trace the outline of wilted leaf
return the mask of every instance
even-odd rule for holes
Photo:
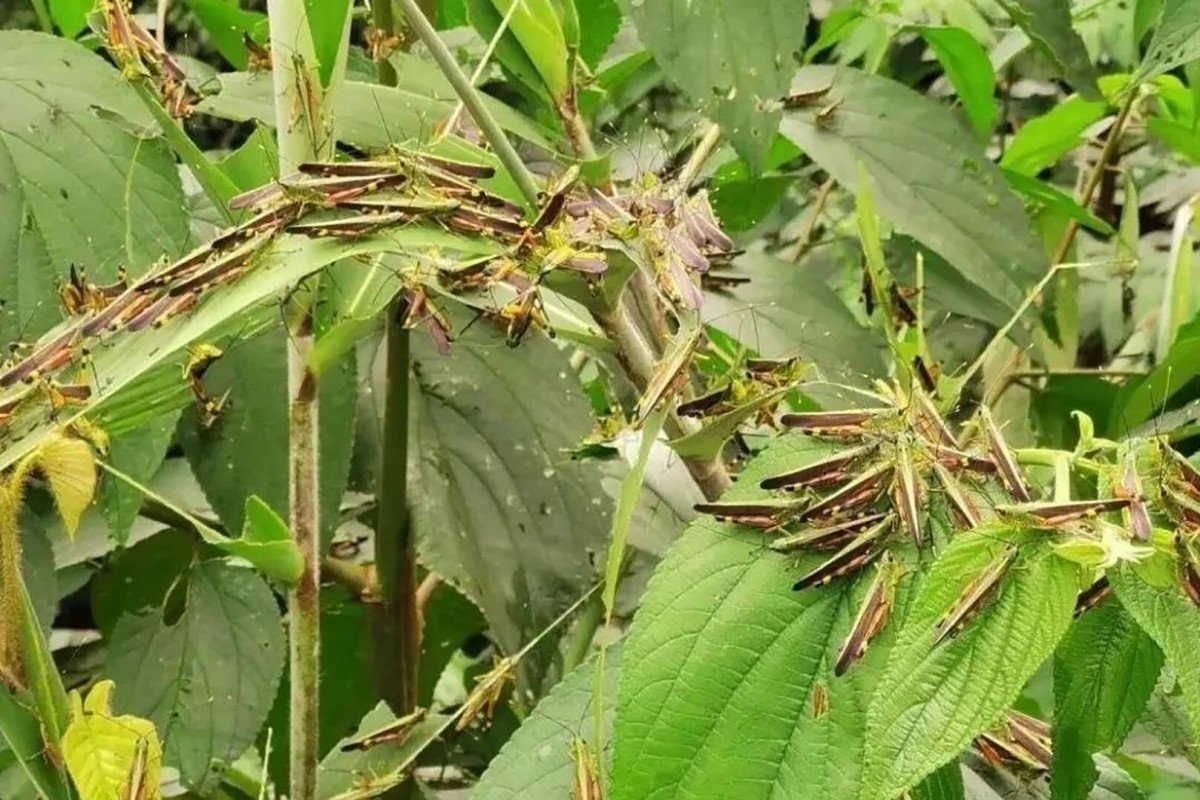
[[[960,100],[973,128],[986,140],[990,136],[997,114],[996,102],[993,96],[995,89],[995,76],[987,52],[969,32],[960,28],[950,27],[918,26],[914,29],[919,32],[933,51]]]
[[[1077,621],[1058,648],[1054,669],[1055,711],[1053,729],[1053,766],[1051,784],[1055,800],[1084,800],[1099,775],[1092,756],[1110,747],[1119,747],[1142,712],[1157,682],[1163,661],[1162,652],[1117,601],[1109,601]]]
[[[591,748],[604,747],[602,769],[607,776],[614,716],[616,712],[618,681],[622,663],[622,648],[619,644],[608,649],[605,657],[602,704],[603,743],[595,742],[595,686],[598,659],[594,657],[572,671],[543,698],[488,766],[473,790],[472,800],[523,800],[530,797],[570,797],[574,771],[571,753],[572,738],[577,735]]]
[[[941,552],[906,618],[868,712],[862,798],[890,798],[906,790],[961,752],[977,734],[989,727],[1011,705],[1029,677],[1052,652],[1071,621],[1080,580],[1078,566],[1056,556],[1030,532],[1019,529],[991,530],[963,534]],[[993,560],[1005,544],[996,537],[1001,533],[1022,544],[1021,559],[1010,568],[991,604],[958,638],[934,645],[937,624],[976,576]]]
[[[794,86],[797,90],[830,87],[818,104],[786,113],[780,130],[844,186],[858,186],[860,165],[869,176],[870,190],[881,216],[943,257],[948,264],[1010,311],[1021,303],[1027,290],[1049,267],[1042,247],[1034,236],[1023,209],[998,170],[984,155],[978,143],[945,107],[893,81],[847,68],[820,66],[801,69]]]
[[[415,474],[410,481],[414,517],[422,560],[480,606],[503,653],[512,654],[559,615],[595,581],[597,573],[588,552],[600,557],[607,540],[612,503],[601,487],[602,465],[575,461],[568,452],[592,430],[591,411],[564,353],[543,337],[529,335],[518,350],[504,347],[502,335],[476,324],[469,339],[456,342],[450,357],[439,356],[425,337],[414,337],[411,439],[409,444]],[[534,659],[530,673],[539,677],[545,664]]]
[[[73,537],[78,528],[80,520],[90,504],[96,490],[97,474],[94,456],[90,445],[84,440],[61,433],[47,439],[39,448],[37,456],[38,465],[48,484],[68,535]]]
[[[105,679],[94,685],[84,701],[76,690],[71,694],[72,720],[63,737],[62,746],[63,756],[81,800],[125,800],[131,796],[130,780],[144,779],[144,800],[159,800],[162,751],[155,725],[148,720],[130,715],[112,716],[111,699],[114,683]]]
[[[655,2],[621,1],[625,13],[636,25],[640,39],[652,53],[665,74],[704,107],[706,115],[718,123],[741,157],[757,172],[780,124],[780,113],[774,104],[786,95],[804,46],[807,3],[784,0],[717,0],[696,4],[683,0],[659,0]]]
[[[200,792],[219,775],[209,767],[216,761],[228,763],[240,756],[255,738],[272,704],[284,662],[285,642],[276,599],[261,577],[251,571],[214,560],[197,564],[186,572],[162,606],[121,617],[109,642],[106,674],[116,680],[119,705],[152,720],[163,732],[168,763],[179,768],[184,784]],[[181,610],[171,599],[174,592],[185,592]]]
[[[1030,38],[1038,50],[1051,59],[1068,83],[1083,97],[1090,100],[1100,100],[1101,94],[1096,82],[1097,75],[1082,39],[1072,24],[1071,3],[1067,0],[1002,0],[1002,4],[1012,19]]]

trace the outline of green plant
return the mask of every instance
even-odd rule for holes
[[[660,798],[1163,798],[1193,795],[1200,688],[1194,653],[1200,598],[1200,470],[1193,464],[1198,332],[1193,257],[1200,8],[1187,0],[1122,4],[839,3],[813,10],[791,3],[445,0],[158,4],[155,22],[124,0],[34,2],[29,11],[8,9],[0,38],[1,335],[9,344],[0,387],[0,797],[96,800],[415,797]]]

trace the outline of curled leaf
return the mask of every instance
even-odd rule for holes
[[[97,472],[94,456],[90,445],[84,440],[62,434],[55,434],[46,440],[37,451],[36,459],[47,482],[69,536],[73,538],[79,526],[80,521],[94,495],[97,482]]]
[[[113,716],[111,709],[111,696],[116,684],[107,679],[96,684],[86,698],[82,700],[78,691],[72,691],[70,698],[72,719],[63,737],[62,750],[66,766],[82,800],[161,800],[160,779],[162,750],[156,729],[149,720],[130,715]]]

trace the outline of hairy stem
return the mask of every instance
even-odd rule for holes
[[[303,574],[288,596],[290,632],[290,800],[316,800],[319,758],[320,585],[319,452],[319,410],[316,376],[308,365],[314,345],[313,288],[297,288],[290,303],[289,345],[287,353],[289,441],[289,525],[304,560]],[[320,83],[317,60],[303,0],[268,0],[272,57],[276,128],[281,176],[292,173],[302,162],[331,156],[334,144],[330,96],[342,77],[349,26],[348,14],[329,92]]]
[[[430,52],[437,64],[512,177],[525,199],[532,204],[537,202],[538,190],[532,175],[520,158],[498,123],[485,106],[482,97],[462,71],[453,55],[442,41],[425,15],[416,0],[397,0],[406,15],[410,27]]]

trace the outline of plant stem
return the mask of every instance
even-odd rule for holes
[[[829,178],[819,187],[817,195],[812,207],[811,215],[799,240],[792,258],[793,263],[798,262],[811,247],[816,227],[832,190],[836,184],[833,179]]]
[[[287,360],[289,439],[289,525],[304,562],[303,574],[288,596],[290,635],[290,800],[316,800],[319,758],[320,587],[319,452],[319,409],[316,377],[308,366],[315,342],[312,291],[304,292],[297,289],[293,296]],[[329,99],[319,80],[315,50],[303,0],[268,0],[276,128],[281,176],[292,173],[302,162],[331,156],[333,146],[333,130]],[[344,58],[340,52],[329,90],[340,84],[339,65],[344,71]],[[341,51],[346,50],[344,33]]]
[[[1139,94],[1137,87],[1131,87],[1128,95],[1119,110],[1118,115],[1106,138],[1105,143],[1094,167],[1080,194],[1079,203],[1085,209],[1089,208],[1097,188],[1100,184],[1105,173],[1117,152],[1118,145]],[[1065,260],[1079,228],[1079,223],[1074,219],[1070,219],[1053,256],[1052,265],[1060,264]]]
[[[499,124],[487,109],[480,94],[472,85],[415,0],[396,0],[404,11],[411,28],[430,52],[439,67],[466,107],[527,201],[532,205],[538,202],[538,190],[532,175],[508,140]]]

